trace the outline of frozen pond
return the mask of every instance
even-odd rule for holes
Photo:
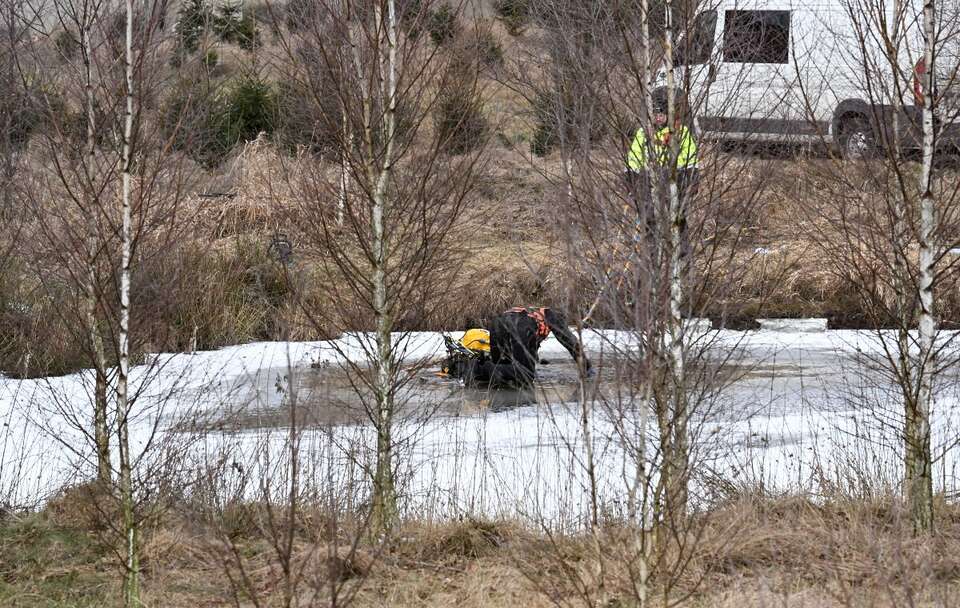
[[[576,524],[587,508],[585,431],[589,431],[600,500],[609,512],[621,511],[636,462],[634,447],[643,423],[652,441],[652,421],[617,371],[632,351],[630,335],[606,330],[584,335],[587,352],[602,370],[588,388],[589,408],[582,407],[575,368],[566,352],[551,337],[540,351],[551,363],[540,367],[536,389],[530,393],[476,391],[435,375],[436,365],[419,367],[398,394],[401,405],[396,418],[396,464],[405,510],[444,518],[476,513]],[[781,328],[746,332],[709,332],[704,361],[690,372],[712,378],[695,392],[692,427],[696,492],[705,497],[716,487],[762,487],[774,491],[817,491],[825,485],[854,477],[881,484],[898,483],[897,394],[868,361],[882,352],[875,333],[855,331],[795,331]],[[336,343],[260,343],[189,355],[160,355],[151,360],[159,366],[134,369],[138,393],[135,449],[147,451],[140,465],[147,469],[176,446],[182,476],[217,469],[218,492],[251,495],[276,482],[291,451],[290,420],[301,430],[295,445],[312,482],[362,503],[374,439],[355,376],[344,372],[344,361],[363,361],[362,340],[347,337]],[[0,380],[0,412],[4,419],[0,457],[0,499],[13,504],[30,503],[66,482],[87,477],[92,467],[88,437],[78,427],[91,418],[89,373],[44,380]],[[934,425],[937,487],[952,496],[956,487],[957,372],[955,367],[946,369],[938,386]],[[439,334],[424,333],[408,336],[408,362],[437,360],[443,347]]]
[[[862,390],[870,377],[881,383],[882,379],[871,370],[870,356],[862,354],[876,349],[875,339],[865,332],[847,331],[813,332],[729,332],[724,338],[706,346],[694,356],[704,362],[688,373],[697,380],[722,384],[721,395],[710,396],[715,402],[702,410],[711,421],[737,421],[748,417],[793,415],[806,410],[822,412],[856,410],[850,392]],[[228,392],[218,395],[224,420],[241,411],[235,423],[240,428],[283,426],[288,416],[284,409],[291,402],[290,386],[295,390],[304,425],[363,424],[367,416],[351,373],[338,364],[312,365],[305,359],[298,364],[269,364],[238,377]],[[577,401],[579,384],[575,364],[557,342],[548,339],[540,353],[547,363],[539,366],[536,387],[528,391],[489,390],[465,387],[455,380],[437,377],[437,357],[411,370],[412,378],[399,393],[400,418],[429,412],[431,416],[442,417],[500,414],[516,408],[542,409]],[[589,356],[600,365],[599,377],[588,380],[596,402],[622,401],[620,355],[607,349],[602,340],[588,337]],[[948,369],[944,378],[956,378],[956,372]],[[700,369],[710,365],[710,373]]]

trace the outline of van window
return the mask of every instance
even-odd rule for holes
[[[725,12],[723,61],[734,63],[777,63],[784,64],[788,62],[789,50],[790,11],[753,11],[731,10]]]
[[[675,65],[695,65],[707,63],[710,59],[713,49],[713,44],[716,32],[717,16],[717,11],[711,10],[696,14],[686,35],[681,38],[676,50]]]

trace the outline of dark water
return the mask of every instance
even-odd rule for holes
[[[362,376],[333,365],[319,368],[265,368],[243,378],[221,405],[211,408],[207,423],[209,428],[228,430],[286,427],[293,421],[300,426],[359,425],[371,424],[376,405]],[[700,408],[711,419],[736,419],[747,415],[795,412],[798,408],[833,409],[846,405],[826,394],[825,389],[843,373],[838,353],[809,347],[800,351],[785,348],[772,354],[766,349],[750,352],[736,360],[714,364],[707,362],[687,368],[690,379],[703,373],[704,383],[721,385],[718,396],[705,391],[701,397],[715,402]],[[536,384],[529,390],[482,389],[463,386],[458,380],[438,376],[439,365],[427,365],[407,370],[408,379],[395,397],[397,421],[475,415],[508,411],[517,408],[545,408],[578,402],[577,367],[571,359],[564,357],[538,367]],[[615,361],[605,360],[600,375],[589,387],[593,394],[614,402],[635,398],[622,376],[618,377]]]
[[[242,379],[207,422],[207,427],[225,430],[239,430],[286,426],[294,419],[299,426],[319,426],[369,423],[376,404],[362,380],[356,373],[334,366],[320,368],[266,368]],[[435,416],[455,416],[504,411],[521,407],[539,407],[576,399],[578,387],[576,366],[572,360],[539,366],[535,387],[525,390],[475,388],[463,386],[458,380],[439,376],[437,366],[428,366],[411,370],[408,380],[396,394],[397,414],[399,418],[425,418]]]

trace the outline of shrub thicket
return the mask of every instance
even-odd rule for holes
[[[221,4],[213,18],[213,28],[220,40],[236,44],[244,50],[253,50],[260,46],[260,32],[252,15],[248,13],[244,13],[240,4],[226,2]]]
[[[261,2],[248,3],[245,8],[245,14],[249,16],[255,23],[265,26],[273,37],[279,35],[282,24],[286,21],[285,14],[286,7],[275,3],[270,0],[265,0]]]
[[[50,119],[61,118],[68,115],[66,103],[58,92],[35,85],[16,86],[0,98],[0,116],[7,116],[5,139],[11,143],[15,149],[26,145],[32,135],[50,125]]]
[[[529,24],[531,20],[531,13],[530,0],[495,0],[493,7],[498,19],[502,22],[510,35],[515,36],[520,35]]]
[[[216,126],[219,109],[216,91],[206,79],[182,80],[168,97],[162,112],[163,125],[166,137],[172,138],[173,148],[183,152],[193,160],[207,167],[217,166],[226,153],[217,137]]]
[[[338,130],[341,115],[338,98],[332,89],[327,92],[321,84],[318,96],[308,89],[305,83],[293,81],[282,81],[277,84],[276,96],[277,118],[275,133],[278,143],[289,150],[304,148],[312,152],[318,152],[332,144],[339,135]]]
[[[54,37],[54,44],[60,58],[66,61],[70,61],[75,59],[80,49],[80,45],[79,41],[72,31],[64,29],[57,32]]]
[[[465,71],[462,76],[451,80],[441,93],[434,114],[434,122],[441,148],[452,154],[461,154],[471,151],[481,144],[488,131],[488,124],[483,112],[482,100],[475,86],[475,75]]]
[[[245,50],[253,50],[261,45],[260,32],[252,13],[244,12],[241,4],[228,1],[220,5],[215,11],[211,10],[204,0],[185,0],[178,13],[177,29],[177,54],[181,57],[175,58],[175,62],[182,62],[182,56],[193,54],[199,49],[201,39],[209,30],[222,41],[234,44]]]
[[[203,60],[203,66],[209,70],[214,68],[218,65],[219,61],[219,55],[216,50],[212,49],[208,49],[204,55]]]
[[[0,272],[0,371],[10,375],[31,377],[66,373],[84,366],[86,358],[80,345],[65,323],[61,315],[70,297],[69,291],[65,286],[58,292],[56,279],[48,275],[44,280],[46,288],[42,287],[26,269],[15,266],[11,261]]]
[[[313,23],[319,16],[319,4],[314,0],[288,0],[283,6],[282,12],[285,24],[288,30],[292,32],[297,32],[304,28],[307,24]]]
[[[425,12],[422,0],[401,0],[398,4],[399,23],[404,32],[412,39],[417,39],[421,33],[424,25],[424,19],[428,16]]]
[[[532,110],[534,122],[534,131],[530,144],[532,153],[538,156],[545,156],[560,143],[560,132],[557,118],[556,103],[555,97],[544,91],[538,91],[532,101]]]
[[[218,166],[236,144],[255,139],[261,133],[273,134],[277,123],[278,108],[276,94],[269,83],[255,76],[245,76],[220,89],[214,89],[204,80],[184,81],[168,99],[163,113],[166,135],[173,138],[175,148],[183,151],[194,160],[208,167]]]
[[[277,82],[276,90],[277,119],[274,132],[276,140],[287,149],[303,148],[317,153],[336,144],[344,137],[343,111],[340,87],[343,84],[335,66],[327,66],[324,59],[311,44],[303,44],[297,51],[297,60],[302,69],[294,78]],[[411,134],[417,108],[412,107],[412,100],[401,95],[396,111],[396,138],[402,142],[407,142]],[[348,125],[357,136],[354,141],[359,144],[363,129],[359,107],[355,106],[348,111]],[[383,100],[378,98],[371,117],[374,123],[373,135],[375,145],[380,146],[381,128],[379,123],[384,111],[380,104]]]
[[[532,110],[534,122],[534,132],[531,142],[531,152],[539,156],[547,155],[563,141],[573,144],[583,138],[590,142],[595,142],[605,134],[608,125],[600,114],[581,107],[582,101],[570,86],[554,85],[553,87],[539,90],[532,101]]]
[[[471,49],[477,60],[483,65],[490,68],[495,68],[504,64],[504,53],[500,41],[494,33],[488,28],[483,27],[476,30],[475,36],[473,36],[469,43],[473,48]]]
[[[204,0],[184,0],[178,12],[178,17],[176,29],[177,33],[177,43],[179,54],[191,54],[197,51],[199,47],[199,42],[211,19],[210,12],[206,5]]]
[[[229,246],[205,251],[199,243],[187,243],[152,263],[141,268],[134,278],[139,301],[136,320],[144,333],[150,336],[155,348],[167,350],[180,350],[188,348],[195,335],[197,349],[207,349],[257,340],[282,339],[279,327],[281,314],[293,300],[293,291],[285,271],[270,254],[268,242],[251,236],[239,238]]]
[[[226,247],[211,248],[207,243],[186,241],[160,255],[146,256],[137,266],[133,275],[131,326],[141,341],[133,345],[136,352],[174,352],[191,348],[208,349],[259,340],[290,339],[291,326],[297,317],[298,298],[303,297],[312,305],[321,305],[320,292],[306,273],[301,293],[295,293],[287,272],[277,261],[267,240],[245,235]],[[89,353],[76,315],[80,305],[67,280],[60,280],[51,272],[40,282],[26,269],[8,265],[0,270],[0,373],[25,377],[37,377],[70,373],[90,365]],[[293,339],[314,339],[328,337],[307,326],[298,323]]]
[[[276,96],[270,84],[258,77],[248,76],[240,79],[231,86],[221,101],[221,108],[217,123],[217,135],[225,149],[230,150],[235,144],[255,139],[261,132],[271,134],[277,122],[277,111]]]
[[[431,12],[428,17],[426,27],[432,41],[437,47],[455,39],[460,30],[460,24],[455,13],[448,4],[442,4],[439,8]]]

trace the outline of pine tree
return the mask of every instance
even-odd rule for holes
[[[210,20],[210,12],[203,0],[185,0],[178,13],[177,32],[178,49],[184,54],[191,54],[197,51],[200,39],[205,31]]]

